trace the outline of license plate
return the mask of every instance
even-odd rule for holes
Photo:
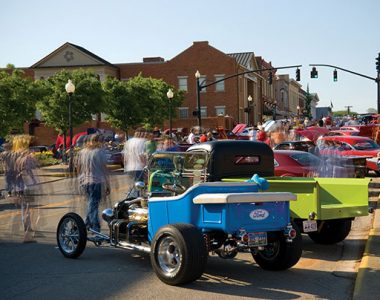
[[[248,246],[251,247],[259,246],[263,246],[267,245],[267,233],[265,232],[256,232],[254,233],[248,233],[249,238],[248,241]]]
[[[317,231],[317,222],[314,220],[305,220],[307,221],[303,221],[303,232],[307,233],[308,232],[312,232]]]

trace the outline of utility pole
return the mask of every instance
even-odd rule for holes
[[[377,79],[376,77],[377,87],[377,110],[379,114],[380,112],[380,53],[378,53],[378,57],[376,59]]]
[[[350,115],[350,108],[354,107],[352,106],[345,106],[347,109],[347,115]]]

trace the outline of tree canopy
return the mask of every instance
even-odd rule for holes
[[[13,65],[8,65],[8,71],[0,71],[0,136],[5,136],[13,131],[22,132],[24,122],[28,121],[34,118],[35,112],[35,104],[41,91],[37,88],[36,84],[32,79],[25,76],[23,70],[15,69]]]
[[[45,80],[37,81],[44,93],[37,103],[37,107],[41,114],[46,125],[53,127],[59,131],[66,132],[68,128],[68,113],[69,97],[64,87],[70,78],[75,86],[75,93],[71,96],[72,110],[72,123],[73,127],[77,126],[91,119],[91,115],[104,111],[104,95],[101,84],[97,74],[84,70],[80,69],[70,72],[63,70]]]
[[[158,79],[142,77],[141,74],[127,81],[120,81],[113,78],[109,78],[102,84],[106,94],[106,107],[107,119],[112,125],[125,131],[142,124],[146,127],[152,127],[156,125],[160,125],[169,118],[169,105],[171,105],[172,117],[176,108],[181,104],[184,98],[182,92],[174,92],[174,96],[170,103],[166,94],[170,87],[173,91],[175,89],[162,80]]]
[[[368,108],[367,111],[367,113],[375,114],[379,113],[377,111],[377,109],[373,108]]]

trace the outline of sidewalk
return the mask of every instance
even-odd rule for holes
[[[375,212],[372,229],[370,230],[368,238],[358,272],[355,284],[353,296],[353,300],[366,299],[364,300],[376,299],[380,299],[380,198],[377,204],[377,208]]]
[[[68,165],[63,164],[59,164],[57,165],[48,166],[40,168],[45,172],[42,176],[62,177],[72,177],[77,175],[74,173],[70,174],[69,169]],[[107,167],[110,171],[114,171],[122,168],[118,165],[107,165]]]

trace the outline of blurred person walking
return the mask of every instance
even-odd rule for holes
[[[142,180],[143,170],[147,162],[146,157],[146,145],[145,130],[139,127],[135,132],[134,137],[130,139],[125,143],[123,152],[124,156],[124,171],[128,176],[132,184],[137,181]],[[133,188],[132,188],[129,194],[132,197],[138,197],[138,192]]]
[[[4,172],[5,178],[5,190],[7,194],[7,196],[11,196],[15,189],[16,176],[15,163],[15,156],[12,150],[12,144],[10,143],[6,143],[4,144],[3,145],[4,151],[0,153],[0,165],[1,165]]]
[[[34,156],[29,152],[29,148],[31,137],[27,135],[21,135],[13,137],[12,146],[13,153],[12,156],[14,162],[15,178],[15,182],[14,186],[15,190],[15,202],[16,206],[20,205],[21,211],[21,217],[24,233],[23,243],[37,242],[34,238],[40,216],[38,206],[38,198],[34,197],[36,193],[37,185],[37,178],[34,173],[38,167],[38,163]],[[34,208],[31,207],[31,203],[33,203]]]
[[[97,232],[100,232],[100,225],[98,211],[101,200],[105,198],[105,195],[110,195],[110,188],[109,173],[107,167],[107,161],[105,152],[102,146],[101,135],[95,134],[90,136],[83,149],[79,152],[76,163],[78,174],[79,172],[79,182],[87,197],[87,212],[85,222],[87,229],[91,229]]]

